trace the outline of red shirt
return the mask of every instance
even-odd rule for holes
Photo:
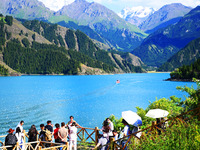
[[[59,137],[58,136],[58,132],[59,128],[56,128],[54,131],[54,139],[58,139]]]

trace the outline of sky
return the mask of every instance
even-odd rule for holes
[[[140,6],[147,7],[151,7],[157,10],[158,9],[167,4],[176,3],[182,3],[183,5],[193,7],[193,8],[199,5],[200,5],[200,0],[86,0],[89,2],[96,2],[103,5],[117,13],[118,13],[123,9],[126,7],[130,7],[128,8]],[[75,1],[73,0],[38,0],[44,3],[46,7],[50,8],[52,10],[57,11],[63,7],[65,5],[67,5]]]

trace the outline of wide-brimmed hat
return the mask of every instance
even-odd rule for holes
[[[13,133],[15,131],[11,128],[6,132]]]

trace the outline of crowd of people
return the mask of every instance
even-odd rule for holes
[[[20,122],[15,129],[10,128],[8,131],[8,134],[5,139],[5,146],[11,146],[6,149],[11,150],[12,150],[17,143],[18,141],[21,150],[25,150],[24,141],[26,135],[28,138],[28,142],[32,142],[31,144],[33,148],[35,148],[37,144],[35,141],[42,141],[41,144],[41,146],[46,147],[50,147],[53,140],[54,138],[55,143],[62,144],[66,144],[69,140],[69,150],[73,150],[71,149],[77,150],[77,127],[82,128],[79,124],[75,121],[73,116],[70,116],[70,120],[67,124],[64,122],[60,123],[62,124],[56,123],[55,125],[55,129],[53,129],[54,125],[52,124],[51,120],[48,120],[46,125],[42,124],[40,124],[40,132],[37,130],[35,125],[32,125],[30,129],[29,130],[27,135],[25,134],[25,130],[23,129],[24,121],[20,121]],[[62,150],[62,148],[59,149]]]
[[[73,150],[71,149],[77,150],[77,127],[82,128],[79,124],[75,121],[73,116],[70,116],[70,120],[67,124],[63,122],[62,121],[61,125],[57,123],[55,124],[55,128],[53,131],[53,125],[51,121],[52,120],[48,120],[46,125],[42,124],[40,124],[40,132],[38,132],[35,125],[32,125],[28,132],[27,136],[24,130],[23,131],[23,127],[24,121],[20,121],[20,122],[15,129],[15,130],[10,128],[8,131],[8,134],[5,139],[5,146],[12,146],[6,149],[10,150],[13,149],[13,148],[16,144],[18,142],[21,148],[21,150],[24,150],[24,137],[26,136],[28,137],[28,142],[33,142],[32,144],[31,144],[34,149],[36,147],[37,143],[33,143],[36,141],[44,141],[42,142],[41,142],[43,147],[50,147],[54,136],[54,139],[55,143],[64,144],[68,143],[69,141],[69,150]],[[102,134],[99,134],[99,138],[98,143],[93,149],[96,149],[100,147],[101,150],[105,150],[106,149],[108,144],[111,140],[112,139],[117,140],[125,136],[129,136],[132,133],[139,131],[139,128],[134,126],[131,130],[129,124],[123,118],[122,123],[124,124],[124,128],[119,136],[118,132],[114,129],[114,126],[112,122],[108,117],[103,123],[103,125],[101,129]],[[160,124],[164,120],[157,117],[156,121],[157,123],[157,127],[160,128],[165,129],[165,123]],[[140,138],[141,134],[141,131],[134,135]],[[122,146],[124,146],[126,142],[126,140],[122,141],[121,142]],[[160,134],[160,130],[158,130],[159,135]],[[62,148],[59,149],[62,150]]]

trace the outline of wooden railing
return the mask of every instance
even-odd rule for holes
[[[56,149],[60,147],[62,147],[66,149],[67,150],[69,146],[68,147],[68,143],[65,145],[64,145],[60,143],[56,143],[43,141],[29,142],[25,142],[29,140],[28,139],[27,133],[26,131],[24,138],[24,145],[25,149],[30,150],[45,149],[45,150],[52,149]],[[98,137],[99,131],[98,127],[93,128],[95,129],[91,128],[79,128],[79,130],[77,134],[77,141],[80,143],[87,143],[85,142],[92,144],[94,146],[96,145],[98,141]],[[4,146],[4,143],[0,141],[0,142],[2,145],[2,147],[0,147],[0,150],[2,149],[6,149],[12,146]],[[21,150],[20,146],[23,146],[19,144],[15,144],[17,145],[14,148],[14,150]],[[47,148],[46,148],[43,146],[46,142],[47,145],[47,143],[51,145],[51,147]],[[34,148],[32,147],[34,146],[30,145],[35,143],[36,145],[36,147]],[[7,135],[2,135],[0,138],[5,138],[6,136]],[[38,140],[38,137],[37,138]]]
[[[86,141],[90,142],[94,142],[96,145],[98,141],[99,130],[98,127],[95,127],[95,129],[91,128],[82,128],[78,131],[77,136],[80,141],[81,141],[88,142]]]
[[[13,150],[22,150],[22,148],[23,146],[23,149],[28,150],[48,150],[52,149],[50,150],[54,149],[57,150],[57,149],[62,147],[63,149],[64,150],[68,150],[69,146],[68,147],[68,143],[64,144],[59,143],[55,143],[42,141],[37,141],[33,142],[30,142],[22,144],[17,143],[13,148]],[[12,146],[3,146],[1,147],[0,148],[0,149],[7,150],[7,148],[12,148]],[[50,144],[50,147],[44,147],[43,144]],[[35,146],[32,145],[35,144]]]
[[[158,131],[163,132],[164,132],[164,129],[158,127],[158,126],[163,124],[164,123],[168,123],[168,127],[166,128],[170,128],[174,125],[178,123],[185,124],[187,125],[187,121],[196,116],[200,121],[200,104],[198,107],[194,109],[181,114],[177,116],[161,122],[157,124],[157,123],[153,121],[151,126],[148,127],[144,129],[137,132],[131,134],[122,138],[117,140],[111,139],[110,143],[106,145],[103,145],[108,147],[107,150],[111,149],[112,150],[123,150],[127,148],[131,141],[132,140],[138,141],[136,143],[140,142],[144,134],[153,134],[158,135]],[[142,132],[140,133],[142,133],[141,136],[142,134],[141,138],[139,138],[135,135],[138,133]],[[134,149],[134,143],[132,143],[131,143],[132,148]],[[122,140],[125,143],[123,144],[122,145]]]

